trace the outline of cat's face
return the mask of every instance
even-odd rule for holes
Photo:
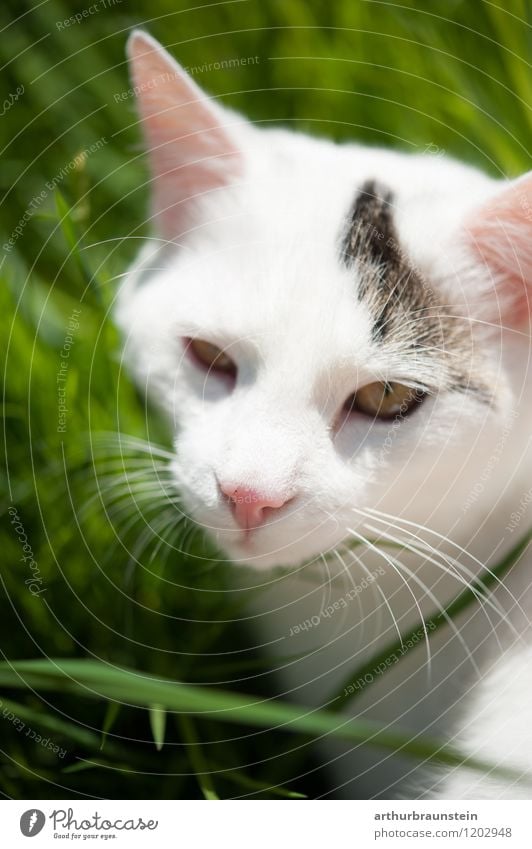
[[[530,180],[504,188],[472,170],[448,160],[336,145],[281,131],[259,131],[209,101],[149,36],[136,32],[130,42],[133,76],[151,156],[153,212],[160,239],[148,243],[120,292],[117,316],[126,336],[125,355],[136,374],[171,417],[176,432],[173,471],[186,511],[212,534],[231,559],[266,566],[297,563],[316,556],[367,526],[373,508],[434,522],[441,511],[441,492],[453,485],[459,498],[461,469],[476,462],[476,455],[496,431],[493,413],[508,404],[508,383],[500,368],[501,346],[482,328],[512,314],[516,323],[524,320],[526,300],[521,282],[530,256],[515,226],[527,217],[521,201],[530,195]],[[494,246],[493,211],[512,209],[512,251]],[[519,259],[505,275],[491,276],[486,266],[517,254]]]

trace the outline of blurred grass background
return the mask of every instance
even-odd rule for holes
[[[113,663],[195,683],[227,681],[226,688],[266,696],[272,689],[268,666],[251,649],[253,640],[239,620],[222,569],[213,568],[203,542],[194,534],[177,563],[148,538],[135,566],[135,547],[145,516],[119,538],[99,499],[89,511],[82,508],[95,491],[93,459],[86,435],[91,431],[120,431],[166,443],[167,433],[153,415],[147,418],[144,403],[120,369],[120,342],[107,317],[116,283],[139,247],[146,207],[146,172],[132,98],[119,99],[130,86],[123,57],[129,28],[144,24],[209,91],[258,122],[278,122],[339,140],[354,140],[419,152],[428,149],[461,158],[496,175],[515,175],[530,168],[530,2],[391,2],[371,0],[236,0],[213,4],[197,2],[189,10],[184,0],[107,1],[77,23],[63,23],[94,3],[51,0],[39,3],[7,1],[0,7],[2,77],[0,185],[0,316],[4,357],[4,446],[0,645],[5,659],[98,657]],[[152,739],[161,737],[162,714],[72,696],[7,690],[5,696],[22,704],[27,726],[60,744],[68,752],[63,758],[26,736],[0,708],[0,791],[7,796],[45,798],[89,795],[124,798],[273,795],[272,785],[315,796],[327,786],[310,742],[272,730],[228,729],[215,720],[166,719],[165,746],[158,752]],[[75,308],[81,311],[67,362],[65,432],[58,434],[57,379],[69,318]],[[14,503],[38,569],[43,592],[33,596],[25,582],[30,575],[8,510]],[[221,71],[211,66],[238,59]],[[102,728],[111,732],[101,750]],[[210,781],[200,774],[220,770]],[[197,552],[206,559],[198,570]],[[74,729],[93,729],[84,737]]]

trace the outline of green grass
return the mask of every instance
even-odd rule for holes
[[[504,4],[459,2],[403,3],[302,0],[185,5],[181,0],[157,0],[150,5],[151,22],[138,4],[124,2],[62,30],[56,25],[88,4],[59,2],[21,3],[10,0],[0,8],[3,91],[25,90],[2,115],[0,246],[13,239],[9,250],[0,249],[0,321],[4,347],[4,448],[0,644],[5,661],[0,668],[1,793],[18,798],[95,796],[135,798],[315,795],[324,789],[326,778],[317,766],[312,741],[325,733],[444,763],[458,763],[461,754],[437,741],[419,739],[338,717],[331,710],[311,711],[274,699],[266,670],[276,662],[256,655],[215,551],[189,526],[177,530],[184,552],[170,565],[166,551],[127,506],[128,492],[114,506],[93,497],[109,456],[93,435],[116,430],[167,445],[168,434],[120,369],[120,341],[108,318],[116,282],[139,247],[146,200],[146,164],[141,154],[132,100],[117,102],[114,96],[130,87],[124,62],[124,41],[131,26],[142,22],[187,66],[205,66],[228,58],[259,57],[257,62],[222,71],[199,71],[195,79],[225,102],[261,122],[278,122],[337,139],[352,139],[419,152],[431,148],[481,166],[494,175],[515,175],[530,168],[530,5],[519,0]],[[58,432],[57,379],[68,321],[74,310],[81,310],[66,368],[66,432]],[[27,565],[8,510],[14,503],[39,573]],[[248,676],[241,685],[212,688],[229,667]],[[28,728],[67,750],[63,758],[25,733]],[[456,600],[453,617],[476,599],[471,593]],[[146,508],[154,530],[161,529],[165,517]],[[119,510],[120,540],[105,510]],[[40,594],[33,596],[25,582],[37,574]]]

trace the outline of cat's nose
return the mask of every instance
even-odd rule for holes
[[[220,488],[223,494],[228,498],[235,520],[242,529],[248,531],[260,526],[271,512],[276,510],[283,506],[291,498],[282,496],[267,496],[253,489],[247,487],[221,483]]]

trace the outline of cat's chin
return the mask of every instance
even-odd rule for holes
[[[259,571],[264,571],[278,568],[293,569],[300,565],[306,560],[305,556],[297,553],[288,551],[281,556],[277,553],[265,552],[261,552],[249,547],[236,545],[229,548],[225,547],[223,551],[228,561],[236,568],[242,567]]]
[[[229,546],[225,546],[223,550],[230,563],[236,567],[241,566],[258,570],[266,570],[281,566],[292,567],[298,565],[301,561],[301,557],[293,556],[280,557],[279,554],[266,551],[262,552],[252,545],[240,544]]]
[[[242,533],[236,540],[217,540],[218,546],[230,563],[236,567],[240,566],[261,571],[277,568],[293,569],[306,563],[320,560],[323,552],[321,548],[316,548],[316,541],[296,541],[277,546],[266,545],[259,534],[246,537]]]

